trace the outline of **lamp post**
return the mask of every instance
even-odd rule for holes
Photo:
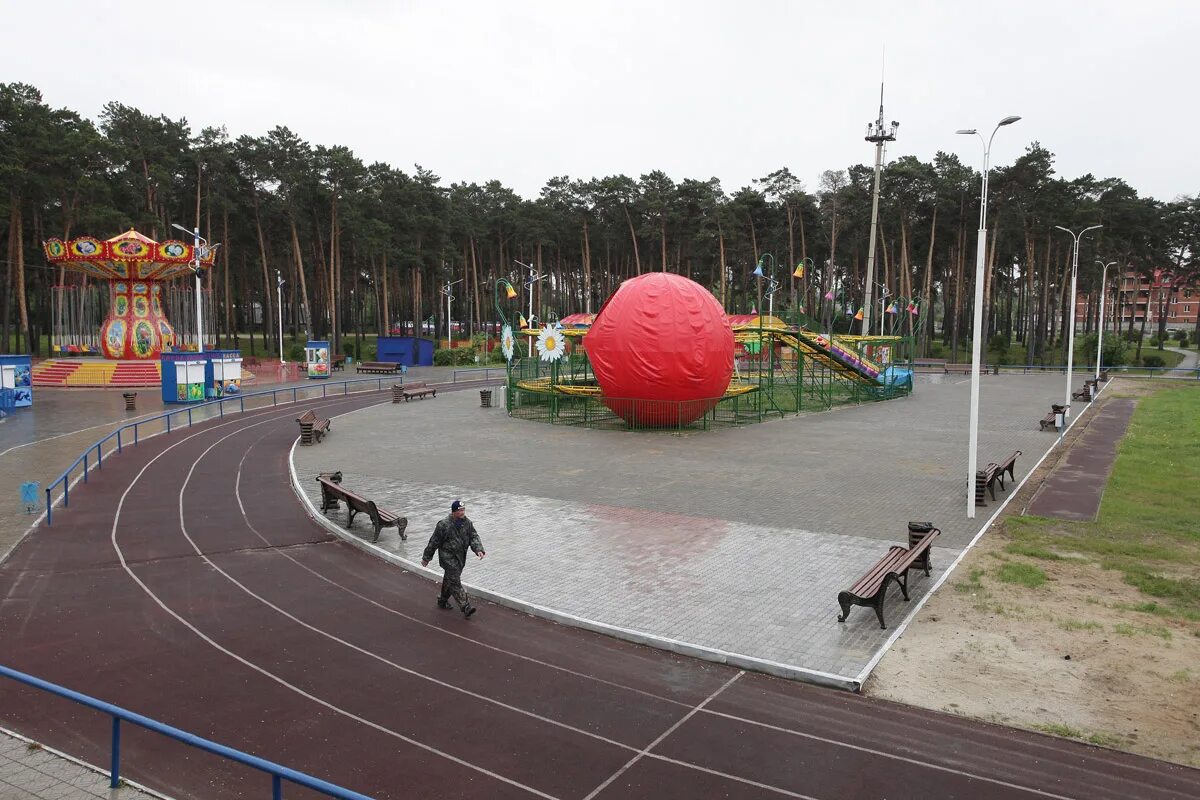
[[[523,284],[528,292],[528,308],[529,306],[528,322],[532,327],[533,313],[533,292],[536,282],[547,276],[538,272],[533,266],[514,259],[514,262],[527,270],[529,274]],[[528,336],[528,355],[532,358],[533,336]]]
[[[448,345],[448,349],[452,349],[451,305],[451,303],[454,298],[451,292],[452,286],[463,281],[463,279],[455,281],[447,281],[442,289],[442,294],[446,297],[447,307],[446,328]]]
[[[1068,350],[1066,364],[1066,382],[1064,396],[1064,406],[1069,406],[1071,397],[1071,390],[1073,366],[1073,350],[1076,321],[1077,304],[1076,293],[1076,284],[1080,238],[1090,230],[1099,229],[1101,225],[1090,226],[1082,230],[1077,234],[1064,226],[1053,226],[1071,235],[1073,239],[1073,249],[1069,300],[1071,319],[1068,328]],[[1065,424],[1060,432],[1060,437],[1065,434]]]
[[[1100,291],[1100,309],[1098,327],[1097,360],[1094,379],[1098,381],[1102,363],[1102,357],[1106,295],[1106,277],[1108,266],[1115,266],[1117,262],[1112,262],[1104,263],[1099,260],[1095,263],[1102,263],[1102,277]]]
[[[808,301],[807,289],[808,283],[808,279],[815,267],[815,261],[810,257],[803,257],[793,271],[793,276],[791,298],[792,304],[794,311],[798,304],[800,313],[805,313],[805,305]],[[801,278],[803,281],[802,289],[804,292],[803,302],[797,304],[796,299],[796,295],[795,278]],[[796,318],[796,325],[800,324],[798,315]]]
[[[865,140],[875,144],[874,186],[866,278],[866,285],[863,309],[862,334],[867,337],[870,333],[871,311],[872,304],[871,287],[874,279],[880,188],[881,165],[883,160],[886,142],[895,141],[899,123],[892,120],[890,128],[885,127],[885,121],[883,105],[883,84],[881,81],[879,115],[875,123],[868,123]]]
[[[207,249],[208,245],[207,240],[200,236],[198,227],[190,230],[176,223],[172,223],[172,227],[193,236],[194,242],[193,254],[194,258],[194,264],[193,269],[196,281],[197,344],[197,352],[203,352],[202,292],[201,281],[201,266],[202,248]],[[220,245],[215,245],[211,248],[215,250]]]
[[[967,516],[972,520],[975,516],[975,474],[977,469],[978,431],[978,417],[983,304],[984,263],[986,248],[986,219],[989,164],[991,144],[998,129],[1020,120],[1020,116],[1008,116],[999,121],[986,142],[976,129],[960,129],[955,133],[965,135],[978,135],[984,143],[984,164],[982,177],[980,222],[977,239],[972,356],[971,389],[970,396],[967,490]]]
[[[277,268],[277,309],[279,310],[278,319],[278,337],[280,360],[281,365],[285,363],[284,358],[284,352],[282,336],[283,331],[282,318],[282,287],[284,283],[279,270]]]
[[[769,306],[768,316],[773,316],[773,295],[778,289],[780,284],[773,276],[777,264],[773,255],[769,253],[763,253],[760,257],[752,274],[760,279],[758,285],[758,303],[756,307],[759,312],[761,329],[761,308],[762,290],[761,279],[766,277],[768,281],[767,295]],[[763,261],[768,258],[772,261],[769,273],[763,273]]]

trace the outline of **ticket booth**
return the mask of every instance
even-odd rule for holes
[[[0,357],[0,409],[8,410],[14,408],[27,407],[32,406],[31,355],[6,355]]]
[[[228,351],[218,354],[214,354],[210,361],[212,373],[211,385],[214,396],[218,398],[230,395],[239,394],[241,390],[242,374],[241,369],[242,359],[237,351]]]
[[[161,382],[163,403],[182,403],[199,402],[205,400],[206,374],[208,361],[192,353],[163,353],[161,359]]]
[[[330,341],[309,340],[306,344],[307,375],[311,379],[326,379],[330,377],[331,364],[330,359]]]

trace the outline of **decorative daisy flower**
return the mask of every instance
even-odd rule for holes
[[[502,352],[507,361],[511,361],[514,353],[514,338],[511,326],[505,325],[502,330],[501,341]]]
[[[561,326],[544,325],[535,343],[542,361],[558,361],[564,354],[564,344]]]

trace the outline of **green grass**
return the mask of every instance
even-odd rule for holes
[[[1126,435],[1122,440],[1096,522],[1080,523],[1025,516],[1007,519],[1005,528],[1012,541],[1004,548],[1008,553],[1046,560],[1064,557],[1082,557],[1118,574],[1123,583],[1137,588],[1149,600],[1129,610],[1193,622],[1200,621],[1200,581],[1193,576],[1200,572],[1200,527],[1196,520],[1196,488],[1200,483],[1200,387],[1164,388],[1140,400]]]
[[[1062,723],[1045,723],[1032,726],[1038,730],[1052,735],[1084,741],[1095,745],[1112,747],[1120,743],[1120,738],[1109,734],[1099,732],[1087,733]]]
[[[1064,560],[1064,557],[1042,546],[1018,542],[1013,542],[1005,547],[1005,552],[1043,560],[1056,561]]]
[[[1013,562],[1002,565],[998,571],[997,576],[1002,582],[1019,584],[1031,588],[1036,588],[1044,584],[1047,579],[1045,572],[1039,568],[1029,564]]]
[[[953,584],[955,591],[965,594],[970,593],[983,592],[984,588],[980,580],[983,574],[984,570],[979,568],[972,568],[966,580],[957,582]]]
[[[1082,622],[1074,620],[1063,620],[1059,622],[1059,627],[1066,631],[1089,630],[1100,630],[1103,626],[1098,623],[1090,621]]]

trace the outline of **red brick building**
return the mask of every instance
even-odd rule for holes
[[[1200,286],[1193,284],[1181,284],[1170,272],[1156,271],[1154,281],[1147,281],[1143,275],[1130,271],[1117,286],[1110,278],[1105,309],[1105,327],[1109,328],[1117,324],[1113,314],[1119,314],[1122,329],[1129,329],[1131,317],[1134,329],[1140,329],[1143,318],[1149,314],[1146,324],[1147,333],[1157,330],[1161,314],[1165,319],[1167,328],[1190,328],[1196,325],[1200,310]],[[1081,325],[1096,313],[1095,298],[1081,292],[1077,297],[1076,310],[1077,324]]]

